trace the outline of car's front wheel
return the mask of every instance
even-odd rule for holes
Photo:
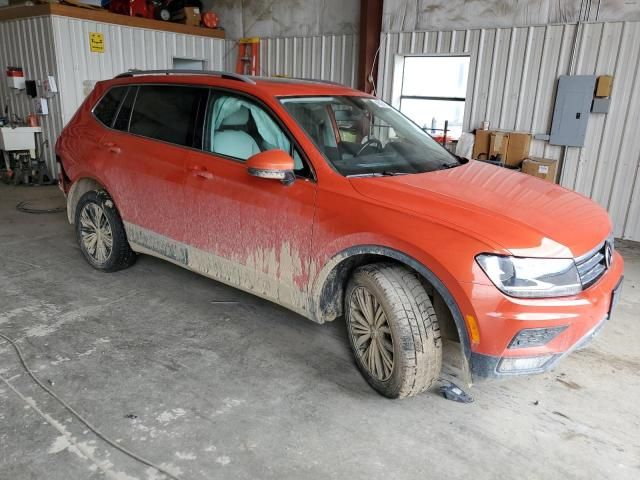
[[[382,395],[392,398],[402,398],[415,395],[430,387],[440,374],[442,359],[442,346],[438,322],[429,296],[415,273],[399,265],[382,263],[362,266],[355,271],[347,287],[345,298],[345,316],[349,339],[358,367],[369,384]]]
[[[75,217],[76,237],[81,250],[87,261],[96,269],[107,272],[113,272],[127,267],[133,264],[136,257],[129,245],[121,218],[108,194],[103,191],[89,191],[81,197],[76,208]]]

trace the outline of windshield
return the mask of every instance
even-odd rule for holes
[[[421,173],[453,167],[461,163],[421,129],[398,111],[379,99],[353,96],[319,96],[309,97],[281,98],[281,103],[315,143],[320,152],[344,176],[391,175]]]

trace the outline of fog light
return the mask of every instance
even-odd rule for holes
[[[498,371],[502,373],[509,373],[533,371],[539,370],[555,355],[541,355],[543,356],[529,357],[506,357],[501,360],[499,364]]]
[[[556,337],[559,334],[569,327],[565,325],[561,326],[546,328],[538,328],[524,329],[517,333],[509,344],[508,348],[521,348],[541,346],[546,344]]]

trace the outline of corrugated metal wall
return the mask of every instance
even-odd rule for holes
[[[57,137],[85,97],[84,82],[108,79],[131,68],[146,69],[161,69],[172,68],[173,57],[204,60],[206,69],[224,69],[225,40],[220,39],[144,29],[56,16],[30,18],[0,22],[0,64],[3,68],[8,65],[22,66],[28,79],[44,80],[47,75],[55,75],[60,92],[49,100],[50,115],[41,118],[44,136],[48,143],[45,158],[52,173],[56,175],[54,146]],[[34,110],[26,93],[8,89],[4,80],[0,84],[1,106],[8,97],[11,111],[22,117]],[[105,53],[95,53],[89,51],[89,32],[102,32],[105,38]]]
[[[297,36],[274,38],[261,38],[260,51],[261,72],[262,76],[285,76],[299,78],[317,79],[334,81],[349,86],[355,86],[357,80],[356,76],[358,48],[356,35],[346,34],[341,35]],[[237,56],[237,49],[236,42],[228,40],[227,43],[226,68],[231,71],[235,71],[235,64]]]
[[[58,62],[62,103],[62,117],[65,123],[69,120],[84,98],[83,81],[96,81],[110,78],[129,69],[171,69],[174,56],[205,61],[205,69],[219,70],[224,68],[224,56],[225,40],[124,26],[64,17],[52,16],[54,38]],[[105,53],[89,52],[89,32],[100,32],[104,34],[105,42]]]
[[[49,75],[57,76],[57,69],[53,47],[53,33],[51,19],[44,17],[39,18],[19,19],[0,22],[0,68],[2,68],[2,77],[0,81],[0,108],[4,109],[5,105],[8,101],[10,112],[22,118],[34,111],[34,106],[31,98],[27,96],[24,90],[20,91],[8,88],[4,75],[4,69],[8,66],[16,66],[24,68],[26,78],[42,81]],[[52,174],[55,175],[54,166],[55,161],[54,148],[55,140],[63,125],[60,113],[60,95],[54,95],[49,101],[49,115],[39,117],[43,131],[42,139],[47,141],[42,153]]]
[[[382,33],[379,63],[378,93],[384,100],[391,101],[396,55],[423,54],[470,54],[471,60],[465,116],[465,130],[478,128],[484,120],[490,121],[492,128],[542,133],[550,132],[557,77],[569,73],[573,41],[578,33],[573,74],[611,74],[615,76],[610,113],[590,116],[585,148],[567,148],[552,146],[542,141],[533,141],[531,155],[565,159],[561,183],[592,198],[608,209],[614,222],[616,236],[640,241],[640,137],[637,133],[640,117],[640,81],[638,73],[640,62],[640,22],[584,23],[578,32],[575,24],[505,28],[398,33]]]
[[[640,5],[638,1],[620,0],[492,0],[473,1],[464,0],[384,0],[382,31],[407,31],[459,29],[476,28],[505,27],[575,23],[579,20],[597,22],[640,21]]]

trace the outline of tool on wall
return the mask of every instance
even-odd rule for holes
[[[252,37],[250,38],[243,38],[238,41],[238,55],[236,65],[236,73],[246,75],[250,75],[255,76],[260,74],[260,62],[259,58],[260,54],[260,41],[259,37]]]

